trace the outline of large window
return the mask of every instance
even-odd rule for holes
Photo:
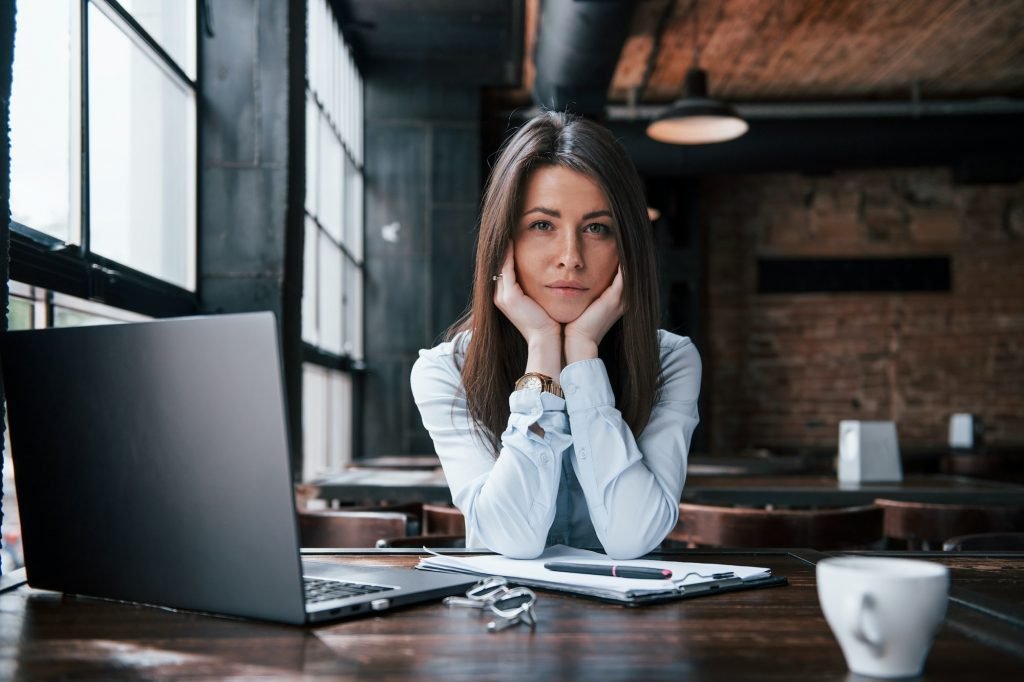
[[[12,223],[8,328],[23,329],[106,323],[196,311],[196,3],[192,0],[17,0],[10,124],[11,164],[10,195]],[[20,564],[20,536],[9,444],[5,442],[3,548],[0,554],[4,572]]]
[[[306,105],[306,178],[303,310],[303,340],[307,350],[303,373],[304,481],[341,468],[351,460],[352,383],[350,369],[362,359],[363,217],[363,86],[350,52],[326,0],[309,0]]]
[[[196,3],[191,1],[141,0],[18,0],[10,120],[11,157],[12,275],[31,284],[157,314],[189,311],[194,308],[196,281]]]

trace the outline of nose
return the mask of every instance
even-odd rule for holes
[[[560,246],[559,266],[575,270],[581,270],[584,266],[584,261],[582,245],[582,235],[580,235],[574,230],[569,230],[564,233],[564,237]]]

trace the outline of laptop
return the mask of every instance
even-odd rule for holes
[[[28,584],[36,588],[232,616],[300,624],[380,612],[465,591],[477,578],[394,568],[380,568],[301,559],[295,506],[276,319],[270,312],[170,319],[138,323],[0,333],[0,349]]]

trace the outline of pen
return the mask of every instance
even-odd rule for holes
[[[634,566],[620,566],[616,565],[588,564],[557,562],[548,562],[543,565],[550,570],[564,572],[597,575],[602,575],[625,578],[640,579],[668,579],[672,577],[672,571],[665,569]]]

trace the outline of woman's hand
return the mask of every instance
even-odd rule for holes
[[[612,282],[606,290],[588,306],[579,318],[565,326],[564,337],[565,364],[598,357],[598,346],[608,331],[624,312],[622,270],[620,266]]]
[[[549,317],[546,311],[537,303],[523,292],[516,280],[512,243],[510,242],[507,249],[505,259],[501,269],[501,277],[495,282],[494,303],[519,331],[527,342],[541,338],[560,336],[560,325]]]
[[[495,305],[512,323],[527,342],[529,353],[526,372],[539,372],[552,377],[558,377],[562,367],[562,329],[560,324],[552,319],[538,303],[525,294],[517,282],[515,273],[513,245],[510,240],[501,270],[501,275],[495,283],[494,300]]]

